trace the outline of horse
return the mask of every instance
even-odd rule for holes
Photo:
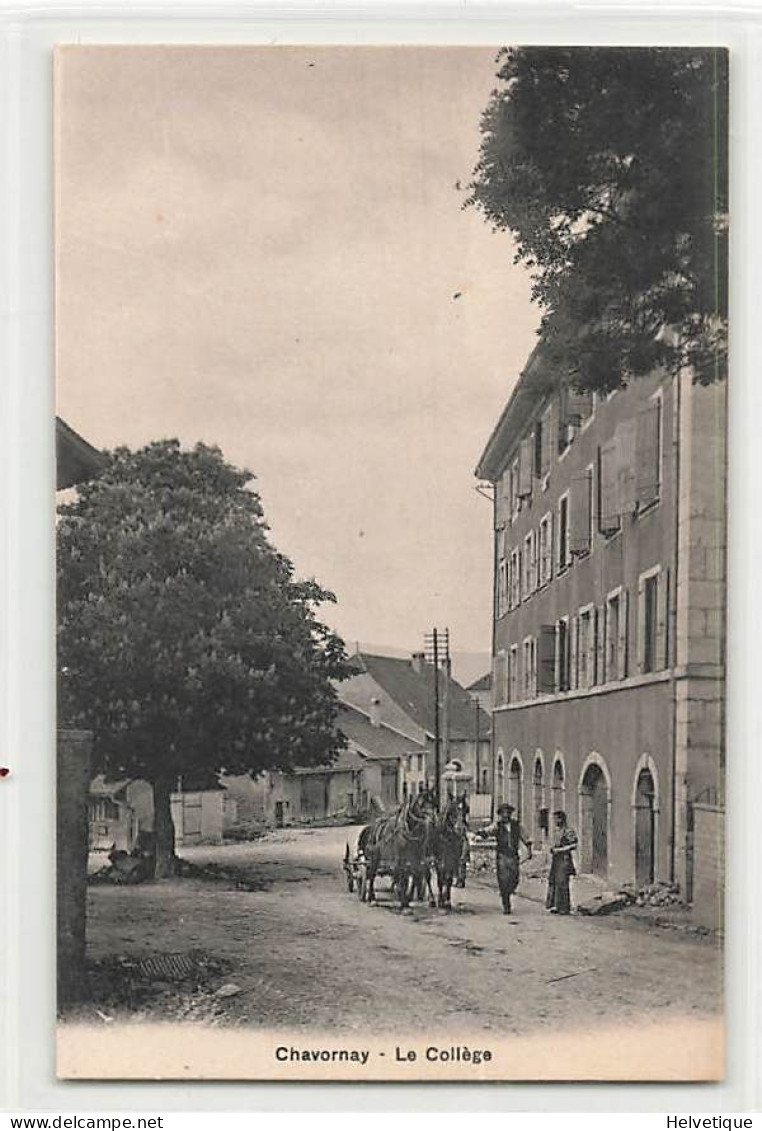
[[[409,798],[392,814],[378,818],[362,830],[358,839],[358,856],[364,859],[364,879],[361,894],[370,905],[375,902],[375,879],[381,870],[388,871],[392,877],[392,888],[403,911],[408,907],[416,884],[427,870],[432,841],[432,828],[436,813],[436,800],[429,790]]]
[[[441,909],[452,910],[451,893],[453,883],[459,873],[463,856],[463,848],[466,831],[464,816],[461,808],[455,800],[450,800],[443,812],[437,814],[433,823],[432,838],[434,863],[437,879],[437,906]]]

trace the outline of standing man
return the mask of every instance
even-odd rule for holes
[[[578,843],[577,835],[573,829],[568,826],[566,813],[560,809],[553,813],[554,827],[554,838],[551,850],[551,861],[546,902],[546,908],[552,913],[567,915],[571,912],[570,887],[570,879],[576,872],[572,854]]]
[[[518,887],[519,879],[519,858],[520,846],[523,842],[528,851],[527,860],[532,858],[532,842],[527,839],[524,831],[518,821],[513,818],[514,809],[510,804],[502,803],[497,810],[497,821],[493,825],[482,831],[481,835],[487,836],[494,835],[496,839],[496,864],[497,880],[503,907],[503,913],[508,915],[512,912],[511,897]]]

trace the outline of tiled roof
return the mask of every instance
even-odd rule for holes
[[[373,725],[367,715],[351,705],[342,703],[338,720],[338,726],[348,739],[372,759],[397,758],[410,753],[422,752],[424,748],[421,744],[397,732],[383,723],[378,726]]]
[[[340,751],[335,761],[329,764],[324,764],[307,767],[295,767],[291,772],[296,775],[301,776],[331,772],[343,772],[361,770],[366,766],[367,759],[351,746]],[[284,771],[287,775],[290,771]]]
[[[492,682],[491,672],[488,672],[467,686],[467,691],[472,692],[487,691],[491,690]]]
[[[396,705],[418,726],[432,736],[435,729],[435,705],[434,670],[432,665],[424,663],[419,672],[410,659],[401,659],[361,652],[351,657],[350,662],[358,674],[367,673]],[[451,739],[471,739],[475,737],[477,712],[479,720],[479,735],[484,738],[489,732],[491,724],[489,717],[475,702],[460,684],[450,677],[447,693]],[[445,696],[444,675],[440,672],[440,710],[443,710]]]

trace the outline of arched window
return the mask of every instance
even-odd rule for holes
[[[499,751],[497,755],[496,764],[495,786],[496,800],[498,804],[505,800],[505,780],[504,759],[502,751]]]
[[[531,833],[533,841],[537,844],[541,842],[543,833],[547,831],[547,821],[543,819],[545,807],[544,796],[544,770],[542,757],[539,752],[535,759],[533,773],[532,816],[532,828]]]
[[[514,808],[516,817],[520,822],[522,819],[522,811],[523,775],[521,762],[518,756],[514,755],[511,760],[509,772],[509,794],[508,798],[509,802]]]
[[[557,758],[554,763],[553,769],[551,789],[551,811],[565,810],[565,784],[563,763]]]

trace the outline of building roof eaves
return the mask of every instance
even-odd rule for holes
[[[500,474],[523,430],[530,415],[549,390],[550,385],[546,372],[540,364],[541,343],[537,343],[513,389],[508,401],[489,438],[474,473],[477,478],[494,482]]]

